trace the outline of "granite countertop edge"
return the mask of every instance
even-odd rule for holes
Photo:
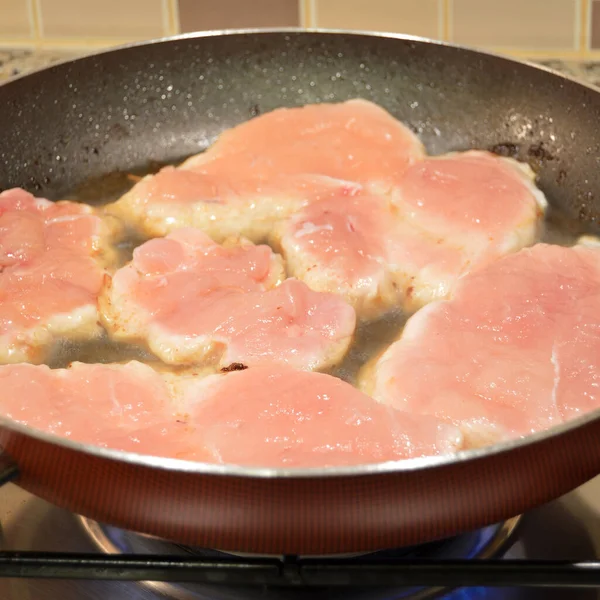
[[[6,81],[12,78],[44,67],[62,60],[83,56],[87,53],[81,50],[67,52],[61,51],[20,49],[0,49],[0,82]],[[590,84],[600,87],[600,60],[540,60],[533,61]]]

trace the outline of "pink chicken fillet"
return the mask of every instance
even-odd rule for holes
[[[398,181],[390,199],[357,192],[350,198],[334,195],[309,205],[293,216],[276,230],[273,239],[284,255],[290,274],[306,282],[314,290],[339,293],[355,307],[360,318],[373,319],[396,307],[412,311],[433,300],[445,297],[452,291],[458,277],[499,257],[533,243],[537,235],[546,204],[544,196],[534,185],[532,171],[518,163],[483,152],[474,151],[421,160],[409,167]]]
[[[0,406],[2,415],[23,424],[79,442],[102,447],[164,457],[242,466],[307,468],[365,464],[450,453],[460,448],[463,437],[458,429],[431,417],[410,415],[377,403],[347,383],[328,375],[301,371],[284,366],[254,367],[242,371],[204,377],[159,374],[147,365],[132,362],[125,365],[90,365],[75,363],[71,368],[52,371],[45,366],[13,365],[0,367],[0,382],[4,391]]]
[[[282,366],[263,366],[223,375],[212,375],[203,379],[187,380],[182,387],[181,400],[187,411],[186,432],[180,439],[178,456],[214,462],[252,466],[323,467],[370,463],[450,453],[458,450],[462,443],[461,431],[434,418],[408,414],[378,404],[346,382],[326,374],[305,372]]]
[[[163,377],[149,366],[134,361],[124,365],[114,365],[74,363],[70,368],[53,370],[44,365],[19,364],[0,367],[0,384],[4,392],[0,405],[2,415],[25,425],[78,442],[122,450],[134,451],[139,445],[138,432],[160,430],[178,418],[177,405],[173,400],[171,390]]]
[[[289,279],[278,285],[283,277],[282,261],[266,246],[255,246],[246,241],[239,245],[219,246],[198,230],[184,228],[164,238],[152,240],[135,249],[133,261],[115,274],[101,301],[102,312],[106,326],[115,338],[145,340],[156,355],[166,362],[174,364],[217,362],[222,369],[233,363],[248,365],[276,362],[307,369],[321,369],[339,360],[350,344],[355,326],[355,311],[341,299],[332,295],[313,292],[304,283]]]
[[[600,383],[600,248],[579,246],[571,248],[540,244],[502,259],[460,280],[451,299],[431,304],[410,318],[400,339],[391,346],[374,365],[367,367],[362,377],[362,388],[383,403],[411,413],[431,415],[461,427],[469,444],[476,445],[523,436],[559,424],[600,407],[600,395],[597,390]]]
[[[351,195],[363,187],[375,193],[387,193],[407,167],[424,156],[423,146],[412,132],[383,109],[365,100],[351,100],[344,103],[307,105],[303,107],[277,109],[225,131],[208,150],[187,160],[178,168],[166,167],[156,175],[146,177],[108,210],[149,235],[164,235],[183,226],[199,227],[218,242],[232,235],[242,235],[254,241],[263,241],[276,222],[287,217],[309,202],[336,193]]]
[[[100,253],[104,225],[88,206],[70,202],[53,202],[37,198],[19,188],[0,193],[0,337],[0,362],[40,361],[56,339],[88,337],[99,332],[96,303],[98,294],[102,286],[104,271],[95,259]]]

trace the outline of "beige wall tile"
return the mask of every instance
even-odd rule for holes
[[[590,31],[591,35],[591,47],[594,49],[600,49],[600,0],[594,0],[591,7],[591,27]]]
[[[118,38],[139,39],[159,37],[166,33],[167,25],[166,7],[163,0],[39,0],[41,9],[41,20],[42,36],[50,38]]]
[[[179,16],[180,28],[182,32],[216,29],[238,28],[298,26],[300,10],[297,0],[179,0]]]
[[[578,0],[451,0],[450,27],[451,39],[460,44],[475,46],[534,49],[576,49],[578,42]]]
[[[314,18],[316,25],[320,27],[397,32],[435,38],[441,35],[440,26],[440,2],[436,0],[315,0],[315,13]]]
[[[32,36],[33,32],[30,24],[29,11],[29,0],[0,0],[0,35],[4,38],[28,38]]]

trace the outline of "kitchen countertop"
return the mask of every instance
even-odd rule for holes
[[[22,74],[42,68],[56,62],[83,55],[86,52],[41,51],[21,49],[0,49],[0,83]]]
[[[0,50],[0,83],[11,78],[46,66],[55,62],[83,55],[86,51],[61,51],[12,49]],[[539,63],[568,75],[600,87],[600,60],[586,61],[540,60]]]

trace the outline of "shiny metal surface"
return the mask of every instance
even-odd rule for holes
[[[522,519],[512,545],[505,556],[509,558],[588,560],[600,556],[600,477],[567,495],[530,513]],[[82,524],[81,518],[64,511],[9,484],[0,490],[0,521],[1,525],[0,546],[3,550],[21,550],[87,552],[98,551],[99,537],[95,542]],[[133,583],[36,580],[0,580],[0,599],[5,600],[157,600],[170,596],[161,595],[156,588]],[[442,597],[452,600],[543,600],[600,600],[600,593],[593,590],[528,590],[476,588],[470,591],[459,590]],[[300,591],[276,594],[257,589],[247,593],[225,588],[205,589],[201,591],[191,591],[178,595],[179,600],[251,600],[270,597],[299,600],[309,595]],[[172,547],[159,541],[139,539],[135,552],[154,552]],[[322,597],[332,600],[337,597],[349,600],[346,589],[346,595],[335,594],[330,591],[323,592]],[[399,593],[385,596],[389,600],[399,600],[407,597]],[[87,526],[98,536],[103,532],[88,522]],[[311,600],[319,600],[321,593],[310,590]],[[356,595],[362,600],[374,596],[363,593]],[[168,593],[172,591],[166,587],[163,592]]]

